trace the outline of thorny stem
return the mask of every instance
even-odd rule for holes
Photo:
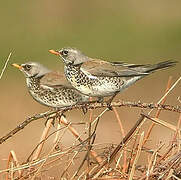
[[[148,103],[134,102],[130,102],[119,101],[115,102],[112,102],[111,105],[113,107],[132,107],[150,109],[158,109],[170,111],[174,112],[181,113],[181,106],[164,105],[158,104]],[[53,114],[55,114],[55,117],[57,112],[62,111],[62,109],[58,110],[55,110],[49,111],[35,115],[26,119],[26,120],[19,124],[19,125],[9,132],[4,136],[0,138],[0,144],[1,144],[18,132],[24,128],[30,123],[33,121],[43,118],[46,118]],[[95,109],[100,108],[107,107],[107,103],[90,103],[86,105],[88,109]],[[77,105],[70,107],[64,108],[64,111],[68,111],[74,109],[79,109],[84,106],[85,106],[85,104],[83,105]]]

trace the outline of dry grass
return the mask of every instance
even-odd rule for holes
[[[37,119],[43,118],[50,119],[47,123],[39,142],[28,157],[25,162],[20,162],[16,156],[16,153],[12,150],[9,154],[7,164],[7,168],[0,170],[0,174],[4,174],[6,180],[11,179],[55,179],[53,176],[48,178],[43,175],[53,168],[58,172],[58,179],[124,179],[135,180],[140,179],[144,180],[155,179],[181,179],[181,155],[180,138],[181,122],[180,105],[176,107],[177,111],[167,108],[169,106],[164,106],[166,99],[169,94],[179,82],[181,79],[180,77],[171,87],[171,78],[168,82],[165,93],[162,98],[158,101],[157,111],[155,115],[154,114],[150,115],[152,110],[147,114],[142,112],[138,115],[136,123],[132,127],[129,132],[126,132],[118,113],[115,107],[119,107],[119,104],[113,103],[113,112],[106,108],[95,118],[94,114],[93,105],[88,106],[90,113],[89,120],[85,123],[72,123],[66,119],[62,112],[52,111],[40,114],[27,119],[13,130],[0,139],[1,146],[19,131],[30,123]],[[123,137],[118,144],[113,144],[109,142],[106,144],[95,144],[98,123],[105,113],[114,113],[120,128],[120,132]],[[174,135],[170,141],[169,147],[163,143],[155,144],[156,149],[149,149],[146,142],[150,140],[150,135],[155,126],[159,126],[160,130],[165,127],[171,130]],[[177,121],[177,125],[170,124],[164,119],[159,118],[160,113],[163,108],[166,107],[169,113],[176,113],[180,114]],[[65,146],[63,143],[63,138],[67,132],[71,133],[75,137],[75,141],[69,146]],[[43,152],[42,150],[50,137],[55,138],[49,151]],[[139,159],[146,156],[148,160],[148,164],[140,164]],[[152,121],[151,126],[143,130],[143,126],[149,121]],[[56,118],[56,130],[50,133],[53,126],[52,123]],[[143,103],[136,103],[138,108],[143,107]],[[77,131],[79,125],[84,127],[82,131]],[[153,109],[153,104],[146,107],[152,109]],[[128,106],[127,109],[131,108],[136,106]],[[107,133],[103,131],[102,133]]]
[[[12,54],[12,53],[11,51],[6,61],[5,62],[4,66],[1,71],[0,76],[0,80],[1,80],[5,71],[9,61]]]

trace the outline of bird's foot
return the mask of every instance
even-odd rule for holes
[[[85,106],[87,105],[81,107],[82,109],[82,111],[84,115],[88,112],[88,108]]]
[[[111,98],[106,101],[107,105],[107,108],[112,111],[113,109],[111,104],[112,100],[112,98]]]
[[[51,124],[52,124],[54,128],[55,125],[56,117],[49,117],[51,118],[47,118],[44,124],[46,126],[47,126],[47,122],[51,120],[52,120]]]
[[[112,111],[113,109],[110,101],[108,99],[107,104],[107,108]]]
[[[107,102],[107,106],[109,110],[113,110],[113,109],[111,104],[113,100],[119,92],[116,92]]]
[[[54,117],[48,117],[46,120],[44,124],[45,124],[46,127],[48,121],[51,120],[53,121],[51,123],[53,127],[55,127],[56,119],[60,119],[62,115],[63,116],[66,117],[64,114],[64,112],[67,112],[63,110],[60,114],[58,111]]]

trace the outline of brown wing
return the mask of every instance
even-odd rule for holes
[[[53,72],[48,73],[44,76],[42,77],[40,81],[40,85],[45,85],[51,87],[59,87],[63,86],[68,88],[72,88],[71,84],[67,81],[65,75],[61,73],[56,71],[51,71]]]
[[[97,60],[88,61],[82,64],[81,69],[85,73],[95,76],[102,76],[107,77],[105,76],[112,77],[116,77],[114,76],[121,77],[125,77],[140,76],[148,74],[146,73],[145,72],[136,70],[136,68],[134,68],[138,65],[133,66],[133,64],[129,64],[131,65],[121,62],[117,63],[113,63],[105,61],[99,60],[95,59]]]

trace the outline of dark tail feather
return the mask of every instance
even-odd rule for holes
[[[152,72],[156,71],[156,70],[168,68],[177,65],[175,64],[179,62],[176,61],[168,60],[169,61],[164,61],[157,64],[145,66],[145,72],[149,73]]]

